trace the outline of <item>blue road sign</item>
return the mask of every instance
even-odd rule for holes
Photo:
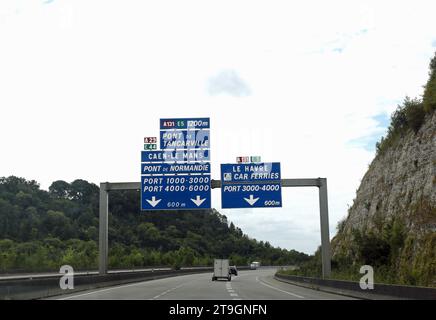
[[[164,119],[160,119],[160,130],[175,129],[209,129],[210,127],[210,118],[166,118]]]
[[[141,163],[141,175],[152,174],[191,174],[195,173],[196,174],[200,173],[205,174],[209,174],[211,171],[210,163],[208,162],[198,163]]]
[[[271,163],[250,163],[228,164],[221,164],[221,180],[223,183],[237,183],[263,181],[280,181],[281,177],[280,170],[280,163],[276,162]]]
[[[210,129],[202,129],[200,130],[164,130],[160,131],[160,148],[163,150],[186,149],[200,149],[198,148],[206,149],[210,148]]]
[[[210,144],[210,118],[178,118],[176,119],[160,119],[160,150],[147,149],[141,152],[141,210],[159,210],[206,209],[211,209]]]
[[[280,163],[244,163],[240,164],[221,164],[221,178],[222,184],[221,188],[222,200],[222,208],[239,208],[278,207],[282,207],[281,187],[280,178],[281,180]]]
[[[161,150],[153,151],[141,151],[141,162],[175,162],[173,161],[182,162],[189,162],[210,161],[210,150],[206,150],[200,149],[202,150],[181,150],[165,151]]]
[[[204,209],[211,208],[211,180],[210,175],[179,175],[175,176],[162,175],[158,176],[141,176],[141,210],[165,210],[196,209]]]
[[[248,208],[271,207],[282,207],[281,191],[281,187],[280,183],[260,183],[258,184],[224,184],[221,186],[222,190],[222,208]]]

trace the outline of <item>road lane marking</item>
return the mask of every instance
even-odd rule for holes
[[[226,283],[226,288],[231,297],[234,297],[233,300],[237,299],[238,295],[232,287],[231,283]]]
[[[107,292],[113,290],[120,289],[137,286],[142,285],[146,283],[150,283],[151,281],[160,280],[169,280],[172,278],[164,278],[160,279],[157,279],[149,281],[143,281],[131,284],[118,286],[108,288],[94,291],[86,293],[75,295],[57,299],[55,300],[67,300],[85,296],[94,294],[98,294],[103,292]]]
[[[173,288],[169,289],[154,297],[148,300],[155,300],[175,290],[183,286],[185,283],[182,284]]]
[[[284,293],[288,294],[301,299],[304,299],[304,297],[284,290],[280,289],[268,284],[261,280],[260,281],[258,277],[256,277],[256,281],[265,286],[270,288],[281,292]]]
[[[144,282],[140,282],[138,283],[120,286],[94,291],[88,293],[80,294],[58,299],[56,300],[67,300],[79,297],[95,294],[103,292],[111,291],[112,290],[124,288],[131,287],[139,285],[144,284]]]

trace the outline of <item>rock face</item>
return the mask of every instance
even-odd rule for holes
[[[338,233],[332,241],[333,259],[342,255],[355,261],[357,257],[353,249],[353,230],[357,230],[362,234],[372,234],[381,237],[385,226],[393,221],[400,221],[403,229],[404,237],[393,264],[399,270],[412,275],[422,271],[420,268],[430,268],[425,272],[432,272],[436,270],[436,145],[436,112],[427,115],[423,124],[418,132],[409,131],[401,137],[391,146],[376,156],[362,180],[353,204],[350,208],[348,216],[338,227]],[[431,282],[436,278],[432,277]]]

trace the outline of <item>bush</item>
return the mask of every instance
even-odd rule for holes
[[[391,116],[391,120],[386,137],[382,137],[380,141],[376,143],[376,156],[383,154],[386,150],[396,144],[400,137],[404,135],[408,130],[412,130],[416,133],[421,127],[427,114],[431,114],[436,108],[436,53],[430,64],[430,76],[424,90],[424,94],[422,100],[417,98],[412,99],[406,96],[402,104],[397,106],[397,108]]]
[[[425,87],[423,98],[423,103],[424,111],[428,113],[433,112],[436,108],[436,52],[435,55],[432,59],[430,65],[429,79]]]
[[[404,102],[404,108],[403,110],[405,115],[407,126],[412,129],[415,133],[419,130],[423,123],[425,118],[425,113],[422,102],[420,100],[416,99],[409,99],[407,96]]]

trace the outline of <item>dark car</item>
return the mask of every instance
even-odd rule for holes
[[[236,276],[238,275],[238,271],[236,267],[237,266],[230,266],[229,269],[229,274],[232,274]]]

